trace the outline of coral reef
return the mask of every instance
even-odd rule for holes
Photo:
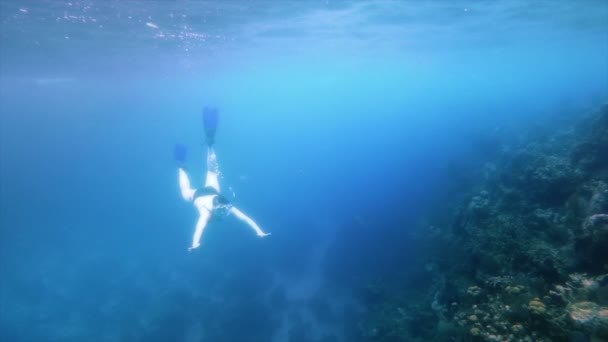
[[[467,197],[456,196],[432,211],[425,223],[430,227],[418,236],[421,245],[426,245],[428,250],[426,271],[431,273],[426,289],[409,302],[388,297],[377,302],[368,317],[375,317],[365,328],[376,333],[366,336],[371,341],[447,340],[454,341],[608,341],[608,201],[608,103],[592,112],[577,124],[513,146],[504,146],[497,160],[484,160],[477,169],[479,182],[472,187]],[[436,329],[415,330],[423,325],[415,321],[415,315],[433,318]],[[438,329],[449,326],[450,335],[440,335]]]
[[[498,288],[485,284],[486,297],[474,296],[468,290],[469,298],[464,299],[463,306],[453,317],[472,336],[482,341],[546,341],[567,340],[577,332],[593,337],[597,340],[608,337],[607,331],[608,307],[602,306],[601,293],[608,290],[608,275],[590,277],[585,274],[572,274],[566,283],[554,285],[553,289],[547,291],[540,297],[532,295],[539,290],[533,287],[514,283],[506,284]]]

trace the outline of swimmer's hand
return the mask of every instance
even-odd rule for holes
[[[189,253],[190,252],[195,249],[201,246],[199,245],[201,244],[195,244],[197,245],[193,245],[193,246],[188,248]]]
[[[269,236],[267,235],[271,235],[271,233],[262,233],[264,232],[256,234],[258,235],[258,236],[263,238],[264,237]]]

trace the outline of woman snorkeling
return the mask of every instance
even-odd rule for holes
[[[232,214],[247,224],[255,231],[258,236],[263,237],[271,234],[263,232],[259,226],[250,218],[241,211],[232,205],[225,197],[220,194],[219,175],[219,166],[213,146],[218,120],[218,112],[216,108],[205,107],[203,110],[203,118],[206,138],[207,150],[207,172],[204,188],[192,189],[187,173],[182,165],[179,169],[179,184],[182,196],[187,201],[192,201],[194,205],[198,210],[200,215],[195,230],[191,247],[187,248],[190,251],[199,247],[202,234],[207,225],[213,217],[225,217]],[[183,165],[186,157],[186,147],[178,144],[175,148],[175,159]]]

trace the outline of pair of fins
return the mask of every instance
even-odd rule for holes
[[[219,113],[216,107],[203,107],[203,122],[207,145],[210,147],[214,144],[215,135],[219,119]],[[176,144],[174,154],[175,159],[179,162],[184,162],[186,158],[187,150],[186,146],[182,144]]]

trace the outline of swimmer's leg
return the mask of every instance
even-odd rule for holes
[[[255,231],[258,236],[263,237],[270,235],[272,234],[263,232],[259,226],[250,218],[238,209],[237,208],[233,206],[230,212],[232,213],[238,218],[246,223]]]
[[[213,148],[208,146],[207,163],[207,173],[206,177],[205,186],[214,188],[219,194],[220,188],[218,177],[219,177],[219,165],[217,161],[217,157]]]
[[[197,223],[193,237],[192,244],[190,248],[188,248],[188,251],[192,251],[192,250],[197,248],[200,246],[200,242],[202,235],[203,231],[207,224],[211,215],[209,211],[205,210],[201,210],[199,219]]]
[[[195,190],[191,188],[190,182],[188,176],[186,172],[183,168],[179,167],[179,183],[182,196],[186,201],[190,201],[194,198]]]

